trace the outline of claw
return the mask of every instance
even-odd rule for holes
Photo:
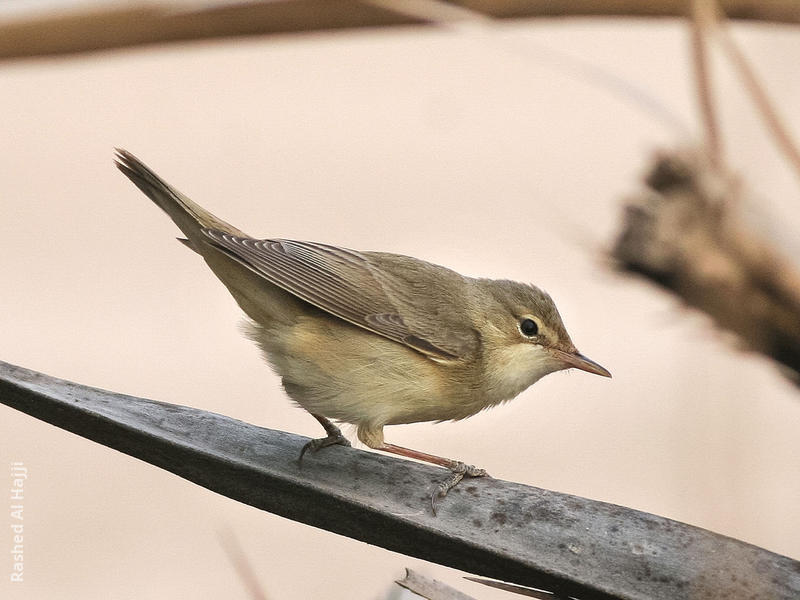
[[[302,469],[302,460],[305,453],[310,450],[313,454],[314,453],[323,448],[334,445],[340,445],[350,447],[351,445],[350,441],[341,434],[341,433],[337,428],[337,432],[324,438],[313,439],[306,443],[301,450],[298,460],[298,463]]]
[[[451,477],[439,484],[434,491],[431,497],[431,506],[433,515],[436,516],[436,500],[439,498],[444,498],[448,493],[452,489],[465,477],[486,477],[490,475],[483,469],[477,468],[472,465],[467,465],[460,461],[455,463],[450,469],[452,473]]]

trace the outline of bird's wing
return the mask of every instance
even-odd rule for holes
[[[452,277],[461,277],[451,271],[409,258],[383,254],[364,253],[324,244],[277,239],[260,240],[232,235],[218,230],[203,229],[212,244],[271,283],[328,313],[386,338],[406,345],[432,358],[440,360],[457,360],[473,354],[479,342],[476,333],[461,322],[454,332],[435,305],[435,301],[409,290],[409,273],[394,273],[381,268],[389,257],[419,265],[417,274],[426,267],[446,271]]]

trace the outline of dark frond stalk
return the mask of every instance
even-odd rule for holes
[[[441,468],[336,445],[305,459],[301,470],[296,459],[307,438],[283,432],[261,428],[212,413],[91,388],[0,362],[0,403],[164,469],[215,492],[275,514],[385,548],[489,578],[583,600],[659,600],[693,598],[712,600],[752,597],[788,600],[800,598],[800,563],[743,542],[665,518],[619,506],[491,478],[477,480],[456,488],[441,503],[436,518],[429,511],[430,492],[441,481]]]

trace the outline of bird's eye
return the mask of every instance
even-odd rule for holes
[[[520,322],[519,327],[522,334],[528,337],[532,337],[538,334],[538,327],[537,323],[533,320],[529,318],[525,318]]]

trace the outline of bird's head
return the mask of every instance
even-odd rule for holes
[[[481,293],[477,294],[478,303],[482,305],[479,311],[483,318],[475,326],[480,330],[485,350],[485,365],[488,388],[503,399],[510,399],[547,374],[564,369],[574,368],[606,377],[612,377],[608,370],[581,354],[573,344],[553,301],[547,293],[537,287],[507,280],[478,280]]]

